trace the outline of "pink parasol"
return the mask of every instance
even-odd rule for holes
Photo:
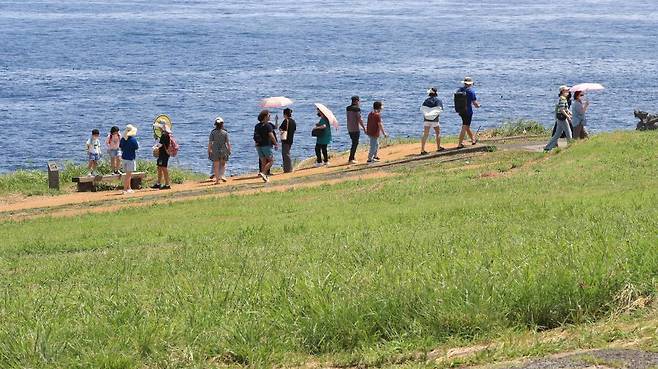
[[[338,121],[332,111],[324,105],[320,103],[315,103],[316,108],[321,111],[324,115],[329,121],[332,126],[336,129],[338,129],[339,125]]]
[[[582,92],[593,91],[600,91],[605,89],[601,84],[595,83],[583,83],[572,86],[570,89],[571,92],[582,91]]]
[[[261,107],[266,108],[279,108],[286,107],[293,104],[294,102],[293,100],[282,96],[277,96],[279,97],[274,97],[266,98],[261,100]]]

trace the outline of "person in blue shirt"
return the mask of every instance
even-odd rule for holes
[[[464,86],[458,90],[467,94],[467,108],[465,112],[459,113],[462,120],[462,126],[460,131],[458,148],[464,148],[463,142],[466,134],[470,137],[472,145],[476,145],[477,141],[470,127],[473,115],[473,107],[480,108],[480,104],[477,100],[476,94],[473,88],[474,80],[470,77],[465,77],[462,82]]]
[[[137,133],[137,128],[130,124],[128,124],[120,141],[119,145],[122,152],[122,163],[125,174],[123,178],[124,189],[123,194],[128,194],[134,192],[131,187],[131,180],[132,172],[136,171],[136,152],[139,147],[138,141],[135,137]]]
[[[429,136],[430,127],[434,128],[436,137],[437,151],[441,151],[445,150],[440,144],[440,123],[439,119],[440,115],[443,110],[443,102],[438,97],[437,89],[433,87],[427,91],[428,95],[421,107],[421,112],[423,112],[424,122],[424,128],[421,140],[421,151],[420,155],[427,155],[428,153],[425,149],[426,142]]]

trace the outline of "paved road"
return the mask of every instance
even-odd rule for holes
[[[651,369],[658,368],[658,353],[648,352],[635,350],[617,349],[602,349],[563,355],[559,355],[520,363],[508,364],[504,364],[488,367],[479,367],[482,369],[486,368],[499,369],[608,369]]]

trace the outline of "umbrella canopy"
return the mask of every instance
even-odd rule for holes
[[[287,98],[283,96],[279,96],[277,97],[272,97],[266,98],[261,100],[261,107],[266,108],[279,108],[286,107],[293,104],[295,102],[291,99]]]
[[[582,91],[582,92],[593,91],[600,91],[605,89],[601,84],[595,83],[583,83],[572,86],[570,89],[571,92]]]
[[[338,121],[332,111],[324,105],[320,103],[315,103],[316,108],[321,111],[324,115],[329,121],[332,126],[337,129],[339,124]]]
[[[153,126],[154,138],[158,139],[161,137],[163,128],[167,128],[170,132],[172,129],[172,122],[170,117],[164,114],[162,114],[157,116],[154,120]]]

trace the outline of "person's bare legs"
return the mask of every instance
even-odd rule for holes
[[[157,182],[158,184],[162,184],[163,182],[163,176],[164,178],[163,171],[163,167],[158,166],[157,169],[157,175],[158,177]]]
[[[463,145],[464,137],[466,133],[466,128],[467,130],[468,126],[462,125],[459,135],[458,141],[458,145],[461,146]]]
[[[132,172],[126,172],[123,178],[124,191],[132,190],[131,189],[131,180]]]
[[[213,169],[215,184],[218,184],[220,180],[219,171],[220,173],[220,162],[218,161],[213,161]]]
[[[435,127],[434,127],[436,138],[437,151],[441,149],[440,141],[441,143],[440,128],[439,126]]]
[[[423,134],[421,140],[421,152],[426,152],[425,148],[427,139],[428,139],[430,126],[424,126]]]
[[[218,173],[221,180],[224,181],[225,179],[226,161],[224,160],[220,160],[218,163]]]
[[[162,167],[162,173],[164,181],[165,186],[169,186],[170,184],[170,180],[169,176],[168,167]]]
[[[268,173],[273,164],[273,159],[271,158],[264,158],[262,172],[264,174]]]
[[[466,126],[466,132],[470,138],[472,143],[475,143],[474,135],[470,127],[471,126]]]

